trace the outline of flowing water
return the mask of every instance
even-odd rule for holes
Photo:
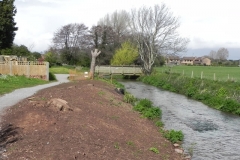
[[[125,85],[126,90],[133,95],[138,98],[146,98],[152,101],[154,105],[160,107],[163,113],[162,118],[166,129],[182,130],[184,136],[183,147],[185,151],[193,154],[192,160],[240,160],[240,117],[229,114],[224,113],[213,109],[199,102],[189,99],[184,96],[170,92],[159,89],[155,87],[144,84],[140,82],[126,81],[120,82]]]

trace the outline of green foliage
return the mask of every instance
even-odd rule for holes
[[[131,94],[127,92],[124,94],[124,102],[128,103],[133,104],[136,102],[136,98]]]
[[[138,56],[138,52],[137,47],[132,44],[128,41],[124,42],[121,46],[121,48],[117,49],[111,61],[111,65],[129,65],[134,64],[132,63],[136,60]]]
[[[49,62],[49,65],[50,67],[55,65],[57,62],[58,57],[57,56],[55,53],[51,52],[47,52],[45,55],[45,61]]]
[[[222,98],[226,97],[227,93],[227,90],[224,88],[222,87],[217,91],[216,96]]]
[[[142,99],[132,108],[137,111],[143,115],[143,117],[145,117],[149,119],[151,119],[160,118],[162,114],[161,110],[159,109],[161,108],[155,107],[153,106],[151,101],[146,99]]]
[[[53,81],[57,80],[55,75],[51,72],[49,72],[49,81]]]
[[[163,127],[164,125],[164,123],[163,122],[158,120],[158,121],[155,122],[155,125],[158,127]]]
[[[12,46],[14,39],[15,35],[15,31],[19,30],[18,29],[16,26],[16,24],[14,21],[14,16],[16,15],[17,11],[16,7],[14,5],[14,0],[4,0],[0,1],[0,50],[4,49],[9,48]]]
[[[165,131],[163,132],[163,136],[169,140],[173,143],[175,143],[183,140],[184,136],[182,132],[183,131],[168,130],[170,131]]]
[[[157,148],[153,147],[152,146],[149,150],[157,154],[159,154],[159,150]]]

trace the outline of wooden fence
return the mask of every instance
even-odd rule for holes
[[[23,62],[15,61],[7,61],[9,62],[1,63],[0,64],[0,74],[17,75],[24,75],[31,78],[36,78],[43,79],[48,81],[49,79],[49,63],[47,62],[27,61]]]

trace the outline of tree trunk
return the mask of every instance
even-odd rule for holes
[[[94,79],[95,68],[96,58],[96,57],[102,52],[97,50],[99,49],[95,49],[93,53],[93,51],[91,51],[92,57],[90,69],[90,74],[89,75],[90,79]]]

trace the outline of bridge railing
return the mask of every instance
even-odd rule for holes
[[[114,74],[123,75],[140,75],[142,74],[142,70],[141,66],[96,66],[95,69],[95,73],[102,74],[110,75]]]

